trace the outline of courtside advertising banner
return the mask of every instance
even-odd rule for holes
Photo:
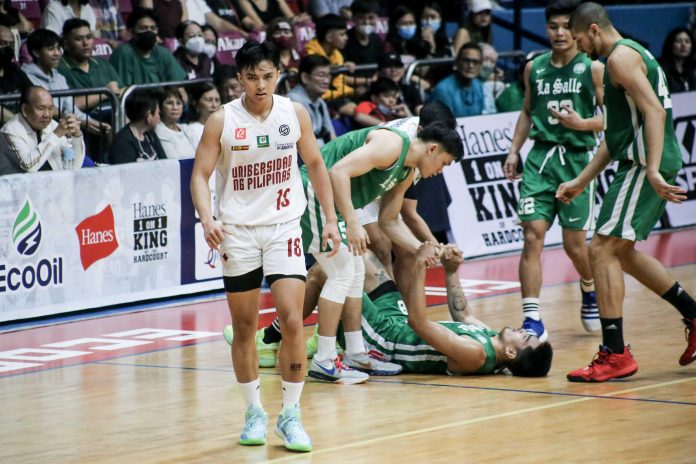
[[[458,129],[464,145],[464,155],[461,161],[445,168],[443,172],[452,200],[448,210],[452,233],[458,246],[462,249],[466,258],[492,254],[521,249],[523,242],[522,230],[519,224],[516,209],[519,193],[519,180],[512,182],[505,178],[503,171],[503,165],[508,154],[519,112],[463,118],[458,118]],[[545,244],[556,244],[561,242],[561,230],[555,222],[547,234]],[[529,140],[521,150],[520,170],[531,146]]]
[[[178,160],[50,173],[37,173],[6,176],[1,179],[0,200],[0,321],[21,319],[173,295],[185,292],[180,286],[180,193]]]
[[[681,204],[667,203],[668,226],[675,227],[696,224],[696,92],[690,92],[673,95],[673,115],[675,126],[675,134],[682,152],[683,169],[678,174],[676,184],[686,190],[688,199]]]

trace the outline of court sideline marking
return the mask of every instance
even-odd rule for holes
[[[337,452],[346,449],[365,446],[386,441],[432,432],[503,418],[545,410],[554,408],[567,406],[597,399],[601,399],[596,397],[585,397],[552,404],[532,407],[518,410],[454,422],[420,429],[412,431],[399,433],[351,443],[333,447],[313,451],[310,456]],[[622,390],[606,394],[605,396],[613,396],[667,386],[694,381],[696,378],[691,378],[675,380],[646,386]],[[278,458],[272,459],[265,462],[283,462],[307,458],[307,455],[291,455]]]

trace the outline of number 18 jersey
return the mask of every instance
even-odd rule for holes
[[[243,106],[244,96],[224,105],[224,125],[220,141],[222,150],[216,168],[216,217],[225,224],[253,226],[285,223],[300,217],[306,208],[306,200],[297,163],[297,143],[302,132],[292,102],[286,97],[273,95],[273,108],[265,121],[261,122],[250,115]]]

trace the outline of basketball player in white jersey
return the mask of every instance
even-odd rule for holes
[[[208,119],[196,153],[191,182],[193,202],[200,217],[206,241],[211,248],[219,248],[223,264],[223,279],[235,334],[231,350],[234,370],[248,407],[240,441],[244,445],[262,445],[266,443],[267,416],[260,402],[258,362],[255,345],[260,287],[264,274],[271,288],[284,336],[279,363],[282,379],[283,409],[279,415],[275,431],[289,450],[311,452],[312,444],[300,421],[299,401],[304,383],[306,355],[302,331],[302,311],[306,274],[299,218],[307,206],[297,165],[297,154],[301,152],[317,197],[328,217],[322,236],[322,248],[331,240],[335,251],[340,245],[330,180],[313,132],[309,114],[304,107],[274,93],[279,74],[279,52],[272,43],[247,41],[237,54],[238,78],[245,91],[241,98],[226,104]],[[216,215],[212,211],[208,181],[214,170],[216,175]]]

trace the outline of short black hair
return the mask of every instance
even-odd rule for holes
[[[84,27],[91,29],[89,22],[80,18],[72,18],[65,21],[63,25],[62,32],[62,36],[65,40],[69,34],[74,30]]]
[[[128,29],[133,29],[138,22],[142,19],[147,17],[153,20],[158,25],[158,21],[156,15],[153,9],[140,7],[136,7],[128,16],[126,25]]]
[[[482,57],[483,55],[483,51],[480,45],[476,42],[467,42],[461,46],[457,53],[456,59],[459,60],[465,50],[477,50]]]
[[[596,24],[601,28],[609,28],[612,24],[605,8],[600,4],[593,2],[583,2],[572,13],[570,19],[570,30],[582,30],[589,29],[591,24]]]
[[[138,90],[129,95],[125,104],[125,109],[126,115],[131,122],[141,121],[145,120],[147,116],[155,111],[158,107],[158,100],[154,94],[154,93],[148,90]]]
[[[323,16],[316,21],[316,35],[317,39],[321,42],[325,41],[328,33],[333,30],[343,30],[347,29],[347,24],[345,19],[335,14],[328,14]]]
[[[580,4],[581,0],[559,0],[548,5],[545,10],[545,14],[546,22],[550,21],[551,17],[562,15],[571,15],[572,13],[577,7]]]
[[[353,16],[358,15],[366,15],[372,13],[379,15],[380,10],[379,3],[373,0],[354,0],[350,7]]]
[[[34,57],[34,52],[38,52],[40,49],[53,46],[60,43],[60,38],[54,31],[47,29],[37,29],[28,36],[26,42],[29,53]]]
[[[321,55],[315,54],[304,56],[300,62],[298,70],[300,74],[304,73],[311,74],[316,68],[330,66],[331,62],[325,57]]]
[[[452,155],[455,161],[459,161],[463,155],[463,146],[461,138],[457,131],[443,122],[438,121],[430,124],[422,129],[418,134],[418,138],[424,141],[437,143],[441,145],[446,152]]]
[[[518,351],[517,356],[506,365],[513,375],[524,377],[541,377],[546,376],[550,369],[553,355],[553,351],[551,345],[547,342],[543,342],[535,348],[530,346]]]
[[[384,77],[380,77],[373,82],[370,86],[369,94],[374,97],[384,93],[391,92],[400,92],[400,88],[398,84],[392,80],[388,78]]]
[[[271,61],[276,68],[280,70],[280,55],[277,47],[272,41],[265,41],[260,43],[256,41],[249,40],[240,48],[235,57],[236,64],[240,73],[247,69],[255,69],[262,61],[267,60]]]
[[[421,127],[425,127],[435,122],[441,122],[452,129],[456,129],[457,125],[456,119],[448,106],[439,101],[430,101],[423,105],[418,116],[420,117],[419,124]]]

